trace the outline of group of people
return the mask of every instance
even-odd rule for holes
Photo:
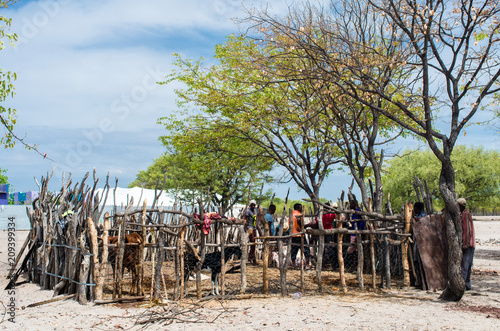
[[[313,227],[318,227],[318,219],[310,223],[304,224],[303,205],[297,202],[293,207],[291,230],[291,239],[292,243],[291,250],[291,258],[292,266],[296,266],[297,256],[301,246],[301,241],[304,236],[301,232],[304,228]],[[249,233],[249,243],[255,243],[256,238],[258,209],[255,200],[251,200],[244,214],[245,224],[245,230]],[[265,220],[269,226],[270,235],[277,235],[279,229],[275,225],[274,215],[276,211],[276,206],[272,203],[267,210],[267,212],[264,216]],[[334,228],[337,214],[328,210],[322,216],[323,228],[326,230]],[[351,222],[349,224],[349,229],[354,230],[364,230],[364,222],[359,215],[353,213]],[[303,250],[304,262],[306,270],[312,268],[311,253],[310,246],[306,242]],[[257,265],[255,250],[256,245],[251,245],[249,251],[248,259],[251,264]],[[356,199],[350,201],[349,207],[353,210],[359,211],[360,209]],[[329,246],[326,254],[331,257],[336,257],[333,247]],[[330,243],[334,241],[333,235],[325,236],[325,243]],[[352,254],[356,252],[356,246],[353,244],[348,252]],[[338,204],[334,202],[328,205],[334,208],[338,208]],[[351,243],[355,243],[356,237],[354,234],[351,238]],[[288,234],[285,230],[284,235]]]
[[[463,198],[459,198],[457,201],[460,211],[460,215],[462,227],[462,250],[463,256],[461,264],[461,270],[465,283],[466,291],[472,288],[470,279],[475,247],[475,234],[474,227],[471,215],[466,207],[467,201]],[[304,224],[303,205],[297,202],[294,206],[292,228],[292,244],[291,255],[292,265],[295,266],[297,255],[300,248],[303,228],[314,225],[308,224]],[[255,243],[257,223],[257,216],[258,212],[255,200],[250,200],[249,207],[245,212],[244,217],[246,221],[246,229],[249,234],[249,242]],[[274,216],[276,209],[275,205],[271,203],[264,217],[269,227],[270,235],[277,235],[277,230],[275,225]],[[322,221],[324,229],[333,229],[337,214],[330,212],[323,214]],[[365,225],[363,219],[357,214],[353,214],[349,227],[351,230],[365,230]],[[423,202],[418,202],[414,204],[413,214],[416,219],[426,216]],[[311,254],[309,246],[304,246],[303,254],[305,258],[306,269],[311,268]],[[251,245],[249,252],[249,262],[256,265],[255,245]],[[356,250],[356,235],[351,235],[351,245],[346,252],[353,254]],[[352,199],[349,206],[351,210],[359,211],[360,209],[356,199]],[[333,242],[333,236],[325,236],[325,243]],[[334,203],[330,206],[336,208],[338,204]],[[414,249],[418,250],[416,244]]]
[[[303,219],[302,210],[303,206],[298,203],[294,205],[293,215],[292,238],[291,260],[294,266],[301,241],[301,233],[300,235]],[[244,214],[245,224],[245,228],[249,235],[249,243],[255,243],[257,227],[257,219],[258,211],[255,200],[251,200],[247,209]],[[265,213],[264,218],[269,227],[270,233],[272,236],[277,235],[277,230],[275,225],[274,216],[277,207],[273,204],[270,204],[266,214]],[[255,245],[251,245],[249,250],[248,261],[254,265],[257,265],[255,250]],[[306,261],[306,268],[310,268],[310,258],[311,256],[309,247],[305,246],[304,249],[304,254]]]

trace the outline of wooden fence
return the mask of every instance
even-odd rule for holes
[[[47,191],[48,176],[41,181],[39,198],[27,211],[31,224],[30,234],[24,246],[28,252],[20,252],[16,264],[24,257],[20,266],[10,272],[10,286],[14,286],[20,275],[26,271],[30,281],[39,284],[42,289],[51,289],[57,294],[73,295],[81,304],[90,301],[101,302],[110,298],[119,300],[127,294],[154,300],[177,300],[194,295],[185,272],[186,254],[196,253],[196,297],[201,298],[210,282],[203,282],[201,270],[206,255],[216,251],[221,252],[222,271],[219,278],[222,295],[238,295],[250,293],[278,293],[284,296],[291,292],[323,293],[333,291],[346,291],[353,285],[365,290],[367,281],[373,290],[380,285],[389,288],[394,284],[390,273],[396,264],[403,270],[401,286],[410,286],[411,258],[408,258],[410,230],[411,206],[406,206],[404,215],[385,216],[381,214],[329,208],[334,212],[348,216],[354,213],[361,215],[368,226],[365,230],[349,230],[346,221],[337,221],[334,229],[322,229],[322,222],[318,222],[319,229],[302,228],[300,248],[301,255],[311,238],[316,237],[317,241],[308,245],[315,251],[316,267],[314,271],[306,271],[302,262],[298,270],[290,265],[291,235],[283,235],[283,223],[292,220],[292,211],[287,217],[280,217],[280,232],[272,237],[260,209],[259,217],[262,233],[253,244],[249,242],[244,220],[237,218],[224,218],[207,208],[199,198],[196,206],[189,206],[190,212],[180,204],[167,208],[156,206],[156,196],[151,208],[135,206],[133,200],[112,215],[102,213],[109,187],[107,178],[103,197],[95,196],[96,177],[92,187],[85,186],[86,175],[81,184],[71,185],[71,180],[63,181],[62,191],[57,196]],[[239,247],[242,253],[241,259],[225,261],[224,252],[226,247]],[[257,245],[259,265],[248,265],[248,247]],[[346,270],[344,258],[354,256],[345,252],[347,246],[356,246],[354,255],[356,263]],[[332,252],[336,253],[335,265],[329,270],[323,268],[326,257],[332,258]],[[136,243],[127,238],[132,232],[138,234]],[[324,241],[331,236],[338,238],[333,243]],[[356,236],[355,244],[348,241],[349,236]],[[273,257],[279,263],[272,268]]]

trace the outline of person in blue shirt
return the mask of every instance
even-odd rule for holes
[[[267,213],[265,215],[265,221],[268,223],[270,231],[270,235],[274,236],[276,233],[274,218],[273,216],[276,210],[276,206],[273,204],[271,204],[268,209]]]
[[[351,219],[351,221],[349,227],[350,230],[364,230],[365,228],[365,223],[361,216],[357,214],[352,214]],[[351,234],[350,238],[350,242],[351,244],[348,248],[347,252],[352,253],[357,252],[356,240],[356,236],[355,234]],[[355,196],[353,194],[353,198],[349,203],[349,208],[352,210],[356,211],[360,211],[359,205],[357,200]]]

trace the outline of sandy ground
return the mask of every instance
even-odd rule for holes
[[[378,293],[360,292],[352,288],[349,293],[320,296],[305,295],[298,299],[273,296],[239,300],[174,303],[150,307],[145,304],[138,306],[134,304],[109,305],[79,304],[71,300],[60,301],[26,309],[29,304],[52,298],[52,291],[42,291],[34,284],[25,284],[17,287],[14,294],[2,289],[7,285],[7,231],[0,232],[0,314],[1,318],[0,329],[13,330],[76,330],[83,329],[108,330],[117,329],[138,330],[142,328],[169,330],[224,330],[237,328],[241,330],[330,330],[334,328],[353,330],[397,329],[420,330],[500,330],[500,218],[482,217],[475,220],[477,243],[472,279],[473,291],[467,291],[460,303],[441,302],[438,298],[440,292],[429,292],[413,289],[405,290],[397,289]],[[15,323],[8,321],[8,305],[12,297],[16,301]],[[28,232],[18,231],[16,235],[19,250]]]

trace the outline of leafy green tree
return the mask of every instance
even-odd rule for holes
[[[481,147],[477,148],[460,145],[455,148],[451,157],[456,173],[456,187],[457,195],[466,198],[471,209],[494,209],[500,202],[500,155],[498,151],[490,150],[485,150]],[[406,151],[404,156],[393,158],[387,162],[383,172],[383,181],[386,192],[390,192],[393,206],[402,206],[406,201],[415,202],[417,198],[413,185],[414,177],[427,181],[429,190],[435,201],[435,206],[442,208],[444,203],[440,195],[439,184],[440,163],[429,149],[425,151]]]
[[[2,105],[6,100],[6,99],[14,96],[14,87],[13,83],[17,78],[16,73],[4,69],[0,69],[0,122],[5,129],[6,133],[0,139],[0,145],[4,145],[5,148],[9,148],[13,147],[17,138],[13,132],[13,128],[16,123],[16,112],[15,108],[5,107]],[[12,20],[0,14],[0,50],[5,49],[4,40],[6,40],[12,47],[17,39],[17,35],[12,33],[7,32],[10,28]],[[0,1],[0,7],[6,8],[10,4],[15,1]]]
[[[306,28],[293,29],[289,20],[271,19],[267,13],[258,13],[248,18],[249,24],[260,25],[264,20],[279,28],[295,41],[290,47],[302,49],[317,66],[310,73],[316,72],[318,78],[333,83],[354,99],[381,114],[426,142],[440,163],[439,190],[447,211],[445,215],[448,241],[448,283],[440,298],[446,300],[459,301],[466,290],[460,267],[462,256],[461,242],[462,228],[457,200],[456,177],[451,155],[463,130],[481,110],[495,109],[487,106],[495,103],[495,94],[500,91],[498,84],[500,76],[500,46],[498,39],[500,6],[496,0],[484,0],[480,1],[460,0],[451,2],[439,0],[345,0],[332,2],[326,15],[315,18],[313,26],[328,28],[328,32],[311,38]],[[362,12],[364,7],[376,13],[376,30],[361,31],[356,20],[345,20],[353,12]],[[385,68],[387,64],[400,69],[397,75],[390,75],[385,78],[391,80],[391,90],[382,88],[385,82],[368,73],[379,68]],[[397,51],[388,56],[377,51],[380,41],[391,40],[393,35],[397,37],[393,42],[398,46]],[[375,32],[364,44],[353,44],[352,35]],[[366,98],[366,93],[375,95],[395,106],[384,108],[377,106],[378,99]],[[400,88],[412,92],[404,97],[395,92]],[[367,55],[371,56],[375,61],[365,62]]]
[[[210,67],[204,67],[202,63],[179,58],[176,64],[178,69],[167,82],[174,80],[184,83],[187,87],[176,91],[180,100],[179,105],[186,113],[193,108],[204,113],[200,115],[185,116],[186,128],[192,128],[207,134],[210,140],[215,134],[219,142],[235,139],[247,142],[260,158],[270,160],[280,166],[284,171],[286,179],[291,179],[314,200],[318,200],[320,187],[326,177],[331,171],[331,165],[341,163],[341,155],[336,147],[330,143],[332,135],[336,134],[333,129],[318,130],[319,126],[328,126],[325,116],[321,111],[324,106],[318,96],[319,91],[309,82],[303,83],[280,79],[280,63],[265,63],[269,57],[263,56],[269,51],[253,42],[240,37],[229,36],[225,44],[217,46],[215,56],[219,63]],[[171,119],[160,119],[170,129]],[[228,150],[242,157],[241,150],[234,149]],[[306,67],[311,64],[296,62],[294,65]],[[216,132],[211,131],[209,127],[216,127]],[[219,146],[219,151],[225,151]]]
[[[168,134],[160,138],[168,151],[158,158],[146,171],[142,171],[137,175],[137,179],[128,186],[141,186],[153,189],[158,183],[162,183],[166,173],[165,187],[168,191],[176,195],[186,202],[193,202],[193,196],[207,197],[216,206],[220,206],[224,215],[236,204],[241,203],[245,204],[248,197],[248,190],[251,190],[250,198],[258,198],[260,194],[260,188],[263,182],[272,182],[272,177],[268,174],[272,167],[272,160],[258,157],[259,153],[247,142],[236,139],[226,139],[220,142],[215,134],[219,131],[205,126],[205,130],[196,130],[191,127],[184,127],[187,122],[171,120],[169,126]]]
[[[7,170],[3,169],[0,168],[0,184],[8,184],[8,177],[4,174],[6,174]]]

